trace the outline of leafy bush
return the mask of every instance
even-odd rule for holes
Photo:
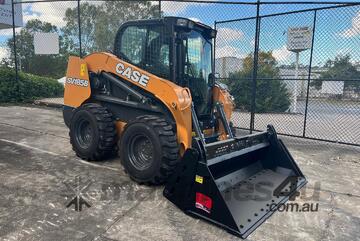
[[[63,95],[63,86],[54,79],[46,77],[42,77],[30,74],[23,73],[19,73],[18,81],[17,82],[14,69],[4,67],[0,67],[0,103],[19,102],[26,102],[31,101],[38,98],[59,97]]]

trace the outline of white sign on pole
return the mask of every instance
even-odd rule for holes
[[[287,38],[287,48],[289,51],[298,52],[311,48],[312,42],[312,36],[313,32],[311,27],[310,27],[304,26],[306,27],[298,27],[290,28],[288,29]]]
[[[288,50],[296,53],[295,73],[294,80],[293,98],[292,105],[292,110],[295,114],[297,111],[297,86],[299,68],[300,52],[311,48],[312,46],[312,39],[313,31],[311,27],[305,26],[303,27],[294,27],[288,28],[287,37],[287,48]]]
[[[0,29],[5,29],[12,28],[13,24],[12,13],[12,4],[11,0],[0,0]],[[22,10],[21,4],[16,4],[14,5],[15,19],[15,27],[23,27]]]
[[[41,33],[39,32],[34,34],[34,46],[35,54],[41,55],[59,54],[59,35],[56,33]]]

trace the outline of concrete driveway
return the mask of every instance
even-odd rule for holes
[[[85,162],[75,156],[69,143],[68,131],[62,120],[62,113],[57,109],[49,109],[30,106],[9,106],[0,108],[0,240],[177,240],[240,240],[221,229],[203,221],[191,218],[184,214],[162,196],[162,187],[150,187],[137,185],[128,178],[117,159],[100,162]],[[283,138],[300,167],[310,182],[295,202],[299,205],[309,204],[318,205],[318,209],[312,212],[302,210],[277,212],[252,234],[247,239],[252,240],[360,240],[359,228],[360,224],[360,148],[329,144],[291,138]],[[84,188],[85,196],[90,207],[83,206],[82,212],[76,212],[73,206],[66,208],[67,204],[73,199],[75,184]]]

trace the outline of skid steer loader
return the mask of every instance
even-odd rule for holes
[[[161,19],[132,21],[123,24],[117,33],[113,53],[100,52],[91,54],[83,58],[73,57],[69,59],[65,89],[63,114],[65,122],[70,130],[70,139],[74,150],[78,156],[89,161],[101,160],[118,152],[125,170],[132,179],[139,183],[154,184],[166,183],[163,195],[187,214],[209,221],[240,237],[244,238],[269,217],[277,207],[298,194],[298,190],[307,183],[304,176],[270,124],[265,132],[237,137],[229,121],[234,107],[233,98],[222,84],[215,82],[214,74],[213,47],[212,43],[216,36],[216,31],[206,25],[183,18],[166,17]]]

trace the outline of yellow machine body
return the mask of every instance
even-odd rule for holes
[[[64,105],[75,108],[79,107],[91,97],[91,89],[89,76],[89,72],[97,73],[106,72],[110,73],[128,81],[133,84],[147,91],[152,94],[166,106],[171,113],[176,124],[176,132],[181,154],[192,145],[192,125],[191,108],[192,100],[189,88],[180,87],[172,82],[161,78],[141,69],[118,58],[114,54],[103,52],[91,54],[83,58],[72,56],[69,59],[66,80],[64,98]],[[213,97],[215,102],[223,103],[226,116],[229,120],[234,108],[234,104],[229,93],[225,90],[215,85],[213,92]],[[126,123],[119,121],[116,126],[118,135],[121,135],[123,129]],[[225,131],[220,123],[218,129],[221,139],[226,139]]]

